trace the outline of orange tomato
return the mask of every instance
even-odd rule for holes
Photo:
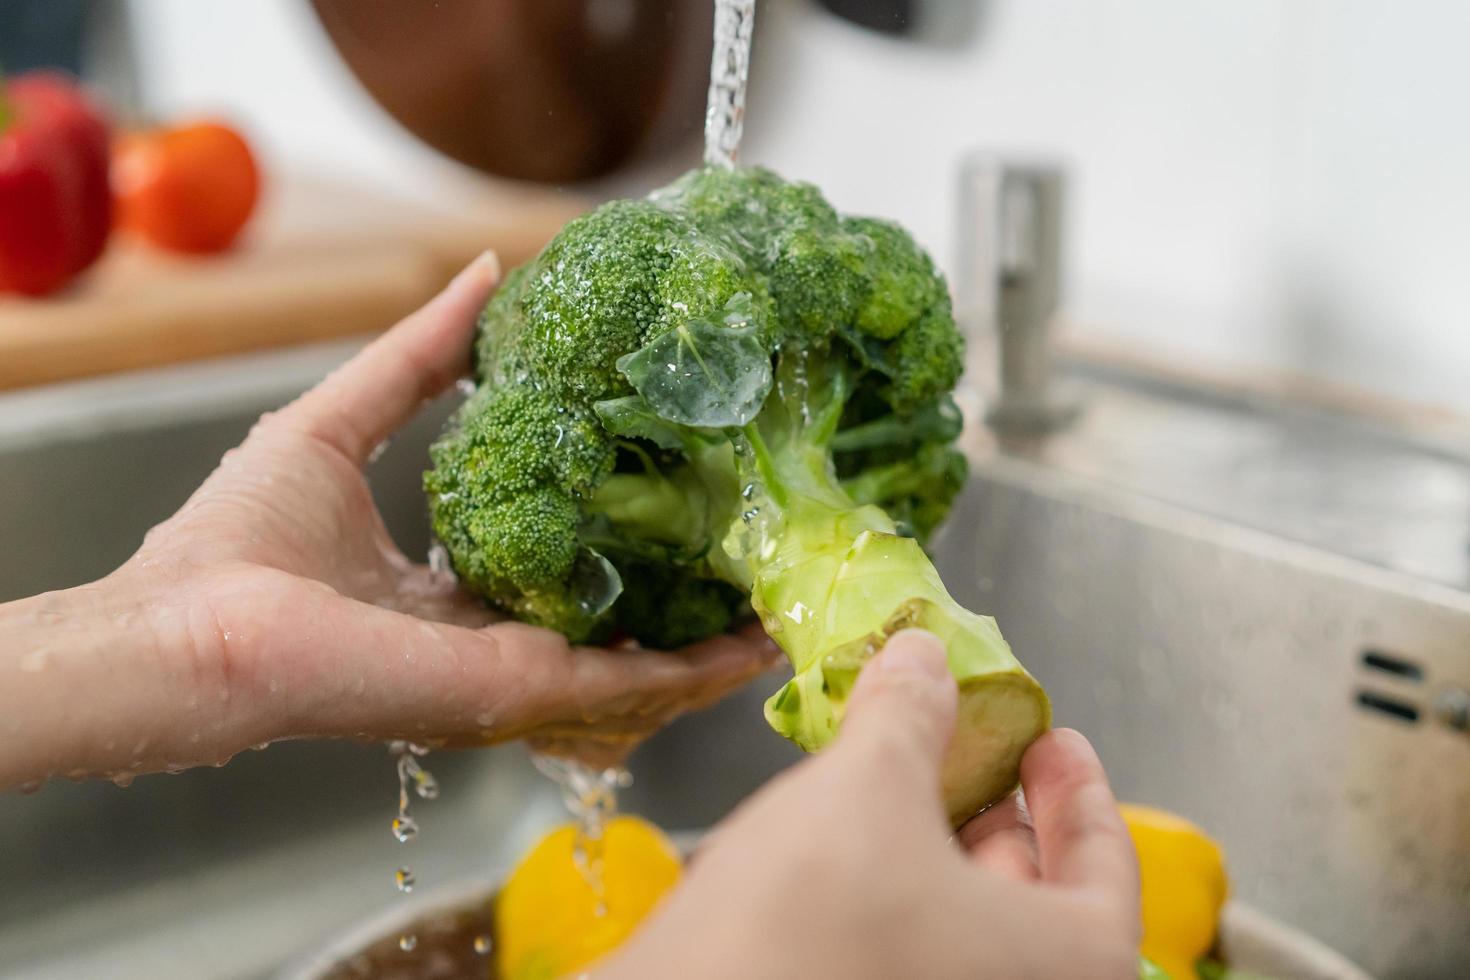
[[[252,151],[241,135],[226,125],[208,121],[130,134],[120,139],[113,156],[113,180],[119,225],[159,247],[183,253],[206,254],[229,249],[250,217],[258,199],[260,179]]]

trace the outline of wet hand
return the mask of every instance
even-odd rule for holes
[[[466,268],[446,290],[285,409],[263,418],[176,515],[149,533],[138,553],[123,568],[95,585],[0,606],[0,619],[29,627],[28,639],[0,649],[0,677],[37,712],[43,702],[64,728],[30,763],[0,760],[0,784],[61,772],[110,774],[219,761],[250,745],[288,737],[407,738],[427,743],[482,743],[525,737],[554,749],[593,749],[610,759],[682,711],[710,702],[766,668],[775,651],[759,633],[716,638],[679,653],[570,646],[559,634],[496,618],[448,574],[411,561],[392,543],[362,472],[374,449],[466,371],[475,318],[500,277],[493,254]],[[43,644],[56,655],[45,671],[22,669],[28,643]]]
[[[910,630],[895,637],[859,676],[841,735],[831,749],[780,776],[716,829],[696,855],[684,882],[625,950],[591,975],[598,980],[655,976],[802,978],[821,976],[852,978],[1136,978],[1140,932],[1138,878],[1133,849],[1097,756],[1083,737],[1071,730],[1053,730],[1031,746],[1022,763],[1026,810],[1016,798],[989,809],[952,836],[940,799],[938,768],[953,727],[956,691],[937,638]]]

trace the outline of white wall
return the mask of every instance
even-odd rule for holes
[[[165,116],[220,112],[239,122],[271,166],[312,170],[385,185],[405,195],[420,198],[444,195],[466,176],[459,167],[415,141],[384,112],[359,85],[338,56],[306,0],[129,0],[132,29],[139,52],[140,83],[149,111]]]
[[[955,173],[959,156],[969,148],[1059,155],[1070,161],[1075,182],[1068,259],[1070,316],[1152,349],[1196,354],[1215,362],[1301,369],[1470,412],[1470,59],[1461,53],[1470,31],[1470,5],[1447,0],[991,0],[970,43],[942,47],[891,41],[849,27],[794,0],[764,0],[744,158],[820,182],[843,208],[901,217],[947,262],[953,262]],[[158,108],[227,106],[243,117],[277,158],[336,168],[420,194],[435,194],[459,178],[458,171],[410,142],[360,91],[333,55],[303,0],[133,0],[146,53],[145,91]]]

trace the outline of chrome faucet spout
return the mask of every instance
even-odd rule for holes
[[[1061,260],[1066,180],[1062,168],[1052,164],[1024,164],[976,156],[964,164],[961,192],[963,286],[971,303],[993,323],[998,345],[998,394],[987,415],[987,423],[1001,436],[1024,436],[1044,433],[1064,425],[1076,415],[1075,407],[1057,399],[1051,387],[1051,329],[1061,296]]]

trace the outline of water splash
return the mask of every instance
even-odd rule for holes
[[[533,761],[538,770],[551,779],[561,788],[563,803],[576,822],[577,828],[573,856],[579,870],[597,899],[597,915],[605,915],[603,873],[603,835],[606,824],[617,814],[617,791],[631,785],[632,776],[626,769],[618,767],[596,769],[576,760],[543,755],[533,755]]]
[[[389,743],[389,751],[394,760],[398,778],[398,812],[391,822],[390,829],[395,840],[404,845],[416,839],[420,828],[411,813],[410,806],[413,796],[426,800],[436,799],[439,794],[439,786],[436,779],[419,761],[429,753],[427,748],[405,740],[396,740]],[[416,884],[416,878],[411,868],[405,865],[398,867],[394,875],[395,888],[406,896],[412,892]],[[411,952],[417,947],[418,939],[415,934],[407,933],[400,937],[398,944],[402,952]]]
[[[436,540],[431,543],[427,553],[427,562],[431,574],[435,579],[446,582],[455,580],[455,575],[447,548],[440,542]]]
[[[705,161],[707,165],[733,168],[742,136],[751,44],[756,0],[716,0],[713,52],[712,56],[705,131]]]

